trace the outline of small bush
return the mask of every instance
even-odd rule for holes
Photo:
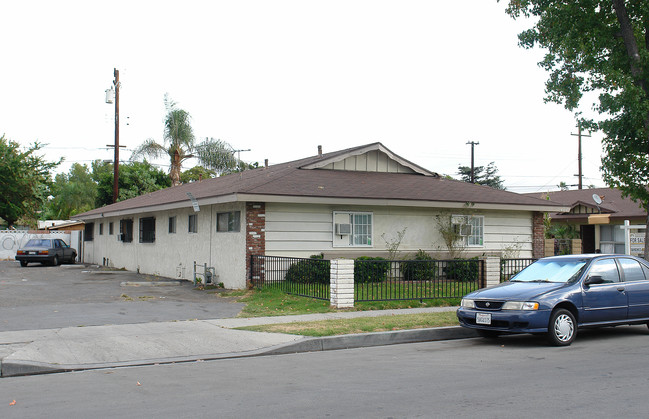
[[[380,282],[385,280],[390,269],[391,265],[390,261],[380,257],[369,257],[363,256],[357,258],[354,263],[354,281],[357,283],[367,283]]]
[[[479,273],[479,262],[477,258],[473,258],[469,260],[464,260],[458,259],[448,262],[447,266],[443,268],[443,270],[447,278],[463,282],[477,281]]]
[[[315,283],[330,284],[330,261],[326,260],[323,260],[323,254],[310,256],[310,259],[301,260],[291,265],[287,271],[284,279],[287,281],[299,283]]]
[[[417,281],[432,280],[437,277],[437,264],[432,257],[422,250],[420,249],[412,260],[401,262],[401,271],[404,280],[411,281]]]

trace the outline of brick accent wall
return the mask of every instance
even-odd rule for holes
[[[532,252],[534,258],[541,258],[545,256],[545,238],[544,215],[542,212],[534,212],[532,217],[533,219],[533,230],[532,243],[533,247]]]
[[[251,255],[265,255],[265,203],[261,203],[247,202],[246,207],[246,281],[249,282],[251,269]]]

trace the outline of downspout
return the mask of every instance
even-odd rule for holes
[[[213,229],[213,209],[214,205],[210,205],[210,224],[209,245],[209,265],[207,266],[213,267],[212,260],[212,249]]]

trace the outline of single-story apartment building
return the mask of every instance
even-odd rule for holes
[[[629,221],[631,225],[646,225],[647,213],[640,204],[627,197],[623,197],[620,190],[612,188],[595,188],[589,189],[558,191],[529,194],[525,195],[549,200],[561,204],[569,208],[565,211],[550,213],[550,223],[555,224],[563,224],[573,226],[579,234],[582,241],[582,253],[593,253],[598,250],[604,253],[625,253],[625,233],[623,227],[625,219]],[[644,229],[633,229],[629,231],[636,237],[644,237]],[[632,246],[631,253],[635,255],[642,255],[641,247]]]
[[[458,233],[465,257],[515,251],[518,257],[543,257],[543,213],[565,211],[564,207],[551,201],[449,179],[421,167],[395,154],[380,143],[374,143],[324,154],[320,146],[317,154],[310,157],[168,188],[86,212],[75,217],[86,222],[83,252],[83,261],[164,276],[191,280],[194,262],[213,267],[226,288],[244,288],[249,277],[251,255],[305,257],[322,253],[327,257],[386,256],[401,231],[403,235],[398,247],[400,257],[420,249],[439,257],[449,257],[440,232],[439,220],[447,220]]]

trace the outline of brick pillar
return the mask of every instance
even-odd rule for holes
[[[332,307],[339,308],[349,308],[354,306],[354,260],[350,259],[334,259],[330,261],[330,301]]]
[[[534,212],[532,218],[533,223],[532,246],[533,258],[541,258],[545,256],[545,236],[544,215],[542,212]]]
[[[265,203],[254,203],[248,202],[246,206],[246,278],[248,282],[251,277],[251,255],[265,255]],[[263,275],[263,269],[260,269],[258,274]],[[259,279],[263,282],[264,278],[260,277]]]
[[[485,282],[484,286],[488,287],[500,284],[500,273],[501,265],[500,267],[501,258],[497,257],[488,256],[479,258],[483,261],[484,271],[484,276]]]

